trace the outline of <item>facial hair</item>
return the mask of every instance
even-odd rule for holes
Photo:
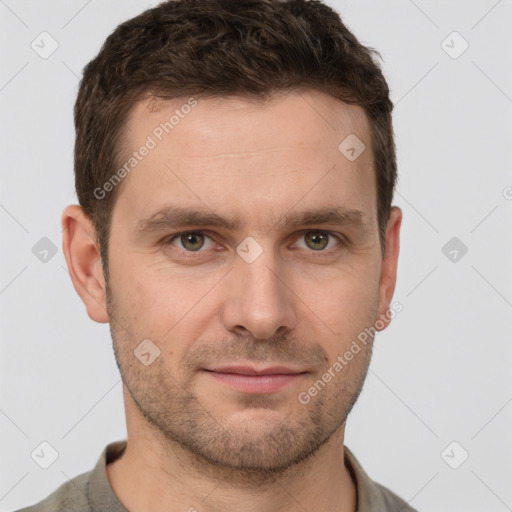
[[[207,396],[198,396],[194,388],[199,371],[207,365],[223,360],[235,364],[239,361],[270,361],[302,367],[317,368],[303,388],[307,391],[330,367],[327,353],[319,343],[312,341],[305,343],[289,336],[276,336],[268,340],[256,340],[252,337],[234,336],[224,340],[209,340],[197,341],[174,367],[173,373],[169,369],[169,361],[160,355],[150,366],[145,366],[134,356],[134,351],[142,338],[133,336],[135,315],[124,311],[117,304],[107,283],[107,308],[116,362],[129,395],[160,448],[166,453],[172,453],[205,474],[238,485],[264,484],[310,461],[314,455],[344,425],[349,414],[361,393],[371,359],[372,344],[368,343],[341,372],[305,405],[293,404],[292,410],[283,417],[263,422],[219,417],[211,408]],[[236,399],[236,408],[257,409],[276,409],[282,399],[273,395],[240,395]],[[172,345],[172,338],[154,342],[162,347]],[[346,347],[351,340],[340,338],[340,351]]]

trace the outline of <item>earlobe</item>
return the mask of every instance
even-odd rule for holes
[[[69,205],[63,212],[62,217],[63,239],[63,250],[67,263],[70,276],[74,287],[84,303],[89,317],[96,322],[105,323],[109,322],[106,305],[106,290],[105,283],[99,250],[95,237],[95,230],[90,219],[78,205]]]
[[[379,300],[378,315],[376,319],[376,325],[383,327],[376,329],[379,331],[383,330],[389,325],[391,318],[388,312],[395,288],[397,275],[397,269],[400,243],[399,242],[400,230],[402,218],[402,211],[398,206],[392,206],[386,230],[386,241],[385,254],[382,262],[379,286]]]

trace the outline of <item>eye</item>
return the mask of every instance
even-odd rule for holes
[[[215,244],[207,235],[202,232],[198,231],[190,231],[192,232],[187,232],[176,235],[166,241],[166,244],[176,245],[180,248],[188,252],[197,252],[203,249],[209,249],[213,248]]]
[[[340,239],[332,234],[328,232],[320,231],[308,231],[302,235],[299,239],[300,242],[303,238],[305,242],[305,246],[297,243],[295,245],[300,248],[312,249],[314,251],[323,251],[326,249],[331,249],[335,247],[340,244]]]

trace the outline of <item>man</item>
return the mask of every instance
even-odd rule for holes
[[[165,2],[120,25],[107,39],[98,56],[86,66],[75,106],[75,177],[80,206],[71,205],[63,211],[63,248],[74,285],[93,321],[110,323],[116,360],[123,379],[128,439],[107,445],[94,469],[67,482],[46,499],[24,511],[234,511],[259,512],[286,511],[355,512],[413,510],[405,501],[370,478],[344,443],[345,422],[361,391],[369,366],[375,332],[386,328],[397,306],[391,303],[396,280],[401,209],[391,206],[396,174],[396,165],[388,86],[369,49],[360,44],[331,9],[318,1],[237,0],[180,0]]]

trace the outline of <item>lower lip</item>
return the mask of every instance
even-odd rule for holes
[[[248,393],[269,393],[277,391],[294,382],[301,377],[305,373],[295,374],[283,374],[261,375],[247,375],[228,373],[223,373],[208,371],[206,372],[214,378],[221,381],[238,391]]]

